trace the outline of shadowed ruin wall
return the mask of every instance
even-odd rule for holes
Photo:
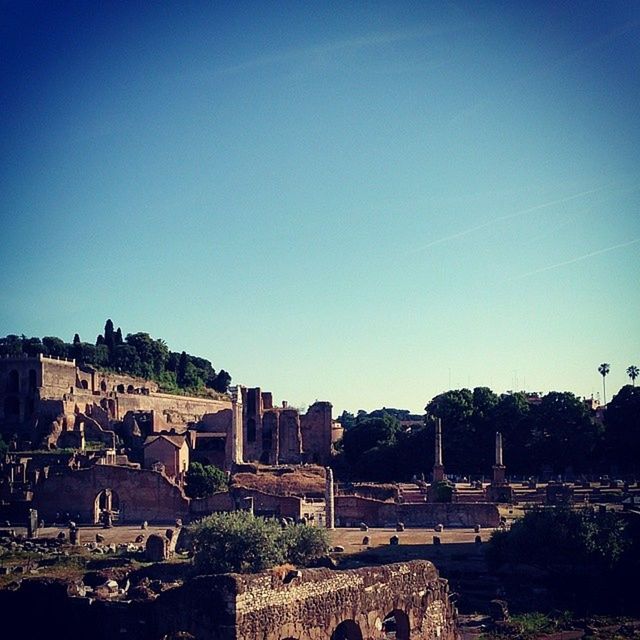
[[[498,505],[487,503],[414,503],[406,504],[380,501],[356,496],[335,496],[335,512],[337,520],[341,526],[357,526],[361,521],[370,526],[393,526],[398,522],[403,522],[406,526],[432,527],[439,523],[449,527],[472,527],[478,524],[484,527],[498,527],[500,520]]]
[[[9,636],[24,635],[26,623],[29,637],[46,637],[52,640],[71,637],[114,638],[145,640],[160,640],[166,634],[188,632],[197,640],[328,640],[341,622],[348,621],[358,626],[364,640],[385,638],[381,623],[389,613],[398,612],[408,620],[410,637],[428,640],[457,640],[456,613],[449,600],[447,582],[439,577],[436,568],[426,560],[334,572],[327,569],[306,569],[288,582],[274,572],[251,575],[234,575],[204,576],[190,580],[182,586],[163,592],[154,602],[136,603],[91,601],[87,598],[68,597],[62,583],[26,580],[19,591],[0,591],[0,606],[4,611],[36,609],[40,614],[27,623],[19,616],[12,616],[5,628]]]

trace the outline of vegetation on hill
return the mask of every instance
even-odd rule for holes
[[[261,571],[286,562],[304,566],[327,553],[329,547],[328,536],[326,529],[299,524],[283,528],[275,520],[256,517],[245,511],[234,512],[214,514],[199,521],[189,527],[193,542],[195,568],[200,573],[245,573]]]
[[[121,328],[115,329],[112,320],[108,319],[105,324],[104,332],[97,336],[95,343],[82,342],[77,332],[70,344],[57,337],[47,336],[42,338],[11,335],[0,338],[0,356],[19,356],[23,354],[32,357],[42,354],[51,357],[74,358],[78,364],[96,367],[156,381],[162,390],[170,392],[185,390],[192,392],[202,392],[209,388],[221,394],[227,391],[232,378],[223,368],[216,372],[209,360],[188,354],[170,351],[163,339],[153,339],[148,333],[140,332],[123,336]]]
[[[408,480],[417,475],[429,476],[434,460],[434,432],[437,419],[442,420],[444,463],[448,474],[489,474],[495,459],[495,432],[503,434],[504,460],[510,474],[537,475],[545,471],[555,474],[609,473],[615,466],[617,473],[631,475],[640,473],[640,389],[626,384],[611,400],[602,419],[588,408],[587,404],[570,392],[551,392],[543,396],[514,393],[499,396],[486,387],[451,390],[437,396],[428,403],[422,425],[402,426],[397,411],[390,413],[383,409],[368,414],[362,410],[355,416],[344,412],[340,418],[345,430],[335,467],[341,476],[375,480]]]

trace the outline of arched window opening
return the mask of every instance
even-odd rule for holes
[[[408,616],[402,610],[394,610],[386,615],[383,621],[383,629],[384,638],[388,640],[409,640],[410,636],[410,628]]]
[[[364,640],[359,626],[354,620],[345,620],[338,625],[331,636],[331,640]]]

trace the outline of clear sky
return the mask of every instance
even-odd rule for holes
[[[486,385],[494,389],[569,390],[584,396],[602,391],[598,363],[609,362],[608,397],[627,381],[626,366],[640,363],[640,2],[633,2],[249,2],[4,2],[0,2],[0,332],[94,340],[108,316],[126,332],[145,331],[229,371],[236,383],[273,390],[275,399],[306,406],[317,399],[333,401],[335,412],[390,406],[419,410],[445,388]]]

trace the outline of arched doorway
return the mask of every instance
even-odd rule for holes
[[[410,629],[409,620],[407,614],[400,610],[393,610],[385,616],[382,625],[383,637],[388,640],[410,640]]]
[[[107,384],[105,380],[103,379],[100,384],[100,389],[102,392],[106,392],[107,390]]]
[[[345,620],[338,625],[331,636],[331,640],[364,640],[359,626],[354,620]]]
[[[102,522],[103,515],[106,511],[111,513],[111,519],[114,523],[119,519],[120,511],[120,500],[118,494],[114,490],[107,488],[98,493],[94,501],[94,525]]]
[[[119,393],[125,393],[125,388],[124,384],[118,384],[116,388],[116,391]]]

